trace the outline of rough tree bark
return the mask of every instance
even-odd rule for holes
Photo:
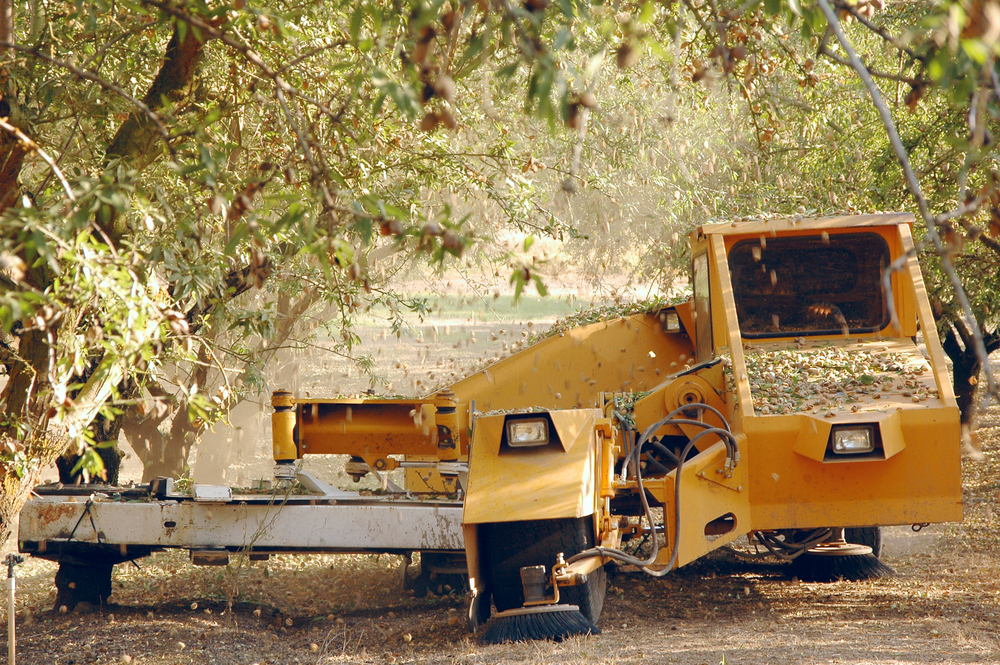
[[[14,0],[0,0],[0,41],[7,43],[14,43],[13,1]],[[9,53],[11,49],[8,47],[1,50],[4,54]]]
[[[27,151],[22,143],[10,133],[3,132],[0,138],[0,211],[6,210],[16,202],[20,191],[18,180]],[[10,103],[6,100],[0,100],[0,116],[6,116],[10,114]]]

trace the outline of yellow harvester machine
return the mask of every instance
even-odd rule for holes
[[[175,492],[169,480],[129,492],[77,495],[64,488],[42,487],[21,515],[21,550],[64,562],[64,581],[166,547],[188,548],[198,563],[224,563],[232,552],[422,552],[427,566],[454,572],[463,550],[470,591],[470,624],[474,630],[496,612],[571,602],[596,623],[605,597],[604,565],[616,560],[659,576],[746,535],[780,559],[813,558],[812,574],[844,575],[844,562],[871,559],[880,552],[879,526],[962,520],[959,414],[913,248],[910,214],[884,214],[814,219],[792,219],[704,225],[691,235],[693,298],[684,304],[560,331],[425,399],[320,400],[274,393],[273,439],[277,478],[300,481],[311,493],[285,496],[234,495],[229,488],[197,486],[189,493]],[[347,473],[380,475],[385,492],[359,494],[332,487],[300,470],[307,455],[348,455]],[[648,540],[644,555],[625,554],[623,543]],[[383,473],[405,467],[406,485],[398,488]]]

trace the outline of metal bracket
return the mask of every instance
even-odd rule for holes
[[[405,489],[397,485],[388,478],[388,473],[383,473],[371,468],[371,472],[379,481],[383,491],[390,491],[396,493],[404,493]]]
[[[195,549],[191,550],[191,560],[193,565],[200,566],[224,566],[228,565],[230,557],[229,550],[213,548],[207,549]]]
[[[357,496],[357,493],[339,489],[317,478],[312,474],[305,470],[300,470],[296,477],[299,483],[312,492],[322,495],[325,498],[353,498]]]
[[[524,606],[550,605],[559,603],[559,588],[555,582],[554,569],[551,577],[546,575],[546,569],[544,565],[521,567],[520,572],[525,599]]]
[[[491,593],[487,590],[480,589],[474,584],[472,584],[468,612],[468,623],[470,632],[476,633],[489,619],[490,609]]]
[[[232,500],[232,492],[231,487],[215,485],[195,484],[192,489],[192,494],[193,498],[196,502],[219,503],[226,503]]]
[[[735,487],[730,483],[736,482],[732,480],[733,476],[732,472],[728,470],[724,467],[720,466],[711,471],[707,469],[701,471],[696,474],[696,478],[707,481],[738,493],[741,493],[743,489],[742,484]],[[728,484],[726,481],[730,481]]]

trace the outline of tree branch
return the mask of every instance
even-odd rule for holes
[[[860,14],[857,10],[857,6],[839,0],[835,0],[835,4],[837,8],[848,12],[864,26],[879,36],[898,50],[908,55],[913,61],[926,62],[926,57],[917,54],[913,51],[905,46],[883,28],[874,24],[866,17]]]
[[[989,249],[1000,257],[1000,242],[986,234],[982,228],[966,219],[959,218],[959,223],[969,236],[974,238],[980,241]]]
[[[983,365],[987,380],[988,395],[997,395],[997,384],[987,361],[988,357],[981,330],[963,286],[936,227],[936,221],[929,209],[928,203],[910,163],[909,157],[896,128],[894,120],[881,95],[880,91],[843,30],[829,0],[819,0],[820,6],[840,44],[848,54],[851,67],[856,71],[866,87],[881,117],[894,152],[899,160],[909,188],[917,203],[927,234],[941,260],[942,267],[952,285],[966,321],[974,335],[976,353]]]
[[[203,53],[206,42],[195,30],[186,30],[182,40],[179,25],[174,30],[165,52],[163,63],[151,84],[143,100],[144,105],[153,112],[161,108],[165,103],[189,86],[194,77],[198,63]],[[150,149],[153,136],[152,115],[142,116],[130,114],[126,121],[120,126],[105,154],[108,161],[116,157],[128,160],[146,160],[147,164],[155,158],[155,153]]]
[[[919,80],[895,74],[884,73],[872,70],[868,70],[871,76],[883,79],[903,82],[915,87],[922,84]],[[853,67],[852,62],[839,56],[834,53],[823,43],[818,52],[837,63],[847,67]]]
[[[314,174],[317,178],[321,173],[312,157],[310,148],[301,133],[299,125],[285,102],[284,94],[301,99],[310,104],[332,119],[339,120],[340,116],[324,104],[284,81],[279,72],[267,65],[262,58],[247,45],[237,40],[213,24],[191,15],[168,3],[155,0],[142,0],[145,4],[155,7],[218,40],[241,53],[247,61],[257,68],[268,78],[272,80],[275,86],[275,93],[280,105],[295,133],[304,155]],[[334,205],[334,199],[325,182],[320,180],[320,184],[326,206]]]
[[[62,185],[67,197],[74,202],[77,200],[67,180],[55,162],[38,144],[16,127],[10,124],[5,119],[0,119],[0,128],[13,134],[24,146],[27,152],[36,152],[49,166]]]
[[[342,39],[323,46],[318,47],[300,55],[282,66],[277,71],[278,74],[283,73],[298,64],[324,51],[353,44],[351,40]]]
[[[100,77],[95,73],[81,69],[71,64],[53,57],[43,52],[38,48],[29,48],[9,42],[0,41],[0,47],[8,47],[44,60],[56,66],[66,69],[79,78],[94,82],[101,87],[121,97],[142,111],[151,121],[162,138],[166,146],[172,155],[177,155],[170,143],[170,136],[158,115],[143,102],[130,95],[117,85]]]
[[[205,316],[220,302],[225,299],[233,299],[250,290],[252,283],[250,279],[252,272],[252,266],[248,266],[231,271],[226,277],[223,284],[217,289],[213,295],[205,299],[203,304],[198,304],[189,309],[185,316],[191,332],[197,332],[203,325]]]

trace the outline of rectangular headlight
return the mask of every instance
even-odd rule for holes
[[[847,427],[835,429],[832,434],[832,449],[834,453],[839,455],[858,454],[872,452],[875,446],[875,439],[872,425],[860,427]]]
[[[546,445],[549,441],[548,422],[544,417],[535,419],[523,419],[511,420],[507,422],[507,444],[511,447],[525,447]]]

